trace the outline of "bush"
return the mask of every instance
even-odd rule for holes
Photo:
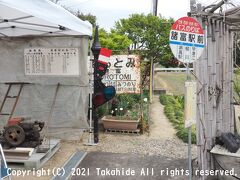
[[[169,120],[173,125],[177,132],[176,133],[177,137],[178,137],[187,143],[188,141],[188,129],[184,127],[184,97],[182,96],[173,96],[162,94],[159,98],[161,103],[164,105],[164,112],[167,117]],[[194,126],[192,129],[192,143],[196,143],[196,130]]]
[[[163,94],[162,93],[159,97],[160,101],[162,105],[166,105],[167,103],[167,96]]]
[[[176,118],[179,119],[183,117],[184,115],[183,111],[179,110],[176,110],[175,113]]]
[[[240,75],[240,69],[239,68],[235,70],[234,69],[234,73],[237,75]]]

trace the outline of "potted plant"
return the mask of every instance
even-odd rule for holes
[[[104,129],[115,130],[123,130],[136,131],[138,128],[138,126],[140,118],[140,107],[138,103],[134,103],[134,101],[130,98],[126,99],[128,98],[121,99],[122,96],[119,96],[111,101],[111,108],[109,114],[103,117],[102,120],[104,128]],[[127,95],[124,97],[128,97]]]

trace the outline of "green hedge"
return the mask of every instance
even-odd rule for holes
[[[161,104],[165,105],[164,106],[164,112],[167,117],[169,120],[173,125],[177,132],[176,133],[177,137],[178,137],[187,143],[188,141],[188,129],[184,127],[184,97],[182,96],[174,96],[163,94],[159,97]],[[196,129],[197,128],[193,127],[192,134],[192,143],[196,144]]]

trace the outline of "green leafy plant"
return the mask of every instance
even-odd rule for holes
[[[120,119],[139,119],[140,113],[140,107],[141,99],[141,95],[137,94],[118,94],[113,100],[109,102],[109,106],[108,104],[109,110],[106,112],[109,112],[108,116],[115,116]]]
[[[107,112],[107,105],[105,104],[101,106],[97,109],[97,114],[99,118],[103,117]]]
[[[149,96],[149,92],[144,90],[142,94],[119,94],[115,96],[115,98],[110,101],[106,104],[102,106],[99,107],[98,113],[107,118],[119,120],[140,120],[139,122],[139,126],[141,130],[142,133],[150,131],[149,130],[149,123],[148,125],[149,119],[149,101],[148,103]]]
[[[161,103],[164,105],[164,112],[167,117],[169,120],[173,125],[176,130],[176,135],[185,142],[187,143],[188,141],[188,129],[184,127],[184,97],[182,96],[174,96],[163,94],[161,94],[159,98]],[[192,143],[196,143],[196,129],[194,126],[192,133]]]

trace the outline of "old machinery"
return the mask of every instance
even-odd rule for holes
[[[26,120],[23,118],[13,118],[8,120],[8,123],[4,128],[0,136],[0,142],[3,146],[4,148],[19,147],[32,147],[34,148],[42,143],[42,139],[40,136],[40,132],[43,128],[44,126],[44,122],[37,121],[31,122],[33,121]]]

